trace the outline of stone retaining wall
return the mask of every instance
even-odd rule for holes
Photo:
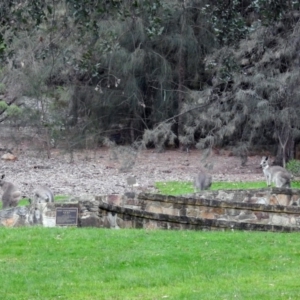
[[[180,197],[141,193],[135,197],[128,195],[107,195],[96,197],[99,202],[100,212],[100,218],[115,216],[115,225],[110,227],[133,228],[182,229],[212,230],[221,229],[261,230],[270,231],[300,231],[300,207],[298,206],[300,195],[300,191],[296,190],[280,189],[259,189],[261,190],[236,191],[238,190],[218,191],[207,191],[201,194]],[[282,203],[287,203],[290,205],[282,205]]]
[[[289,232],[294,231],[300,231],[300,190],[271,188],[273,189],[246,190],[206,191],[202,193],[178,197],[142,193],[138,194],[128,193],[121,195],[82,196],[65,203],[40,203],[33,206],[11,208],[0,211],[0,226],[25,226],[40,225],[48,227],[55,227],[55,212],[57,207],[78,207],[78,226],[82,227],[129,228],[210,230],[256,230]]]

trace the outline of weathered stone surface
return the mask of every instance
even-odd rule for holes
[[[11,227],[24,226],[28,224],[28,209],[25,207],[12,207],[14,208],[3,209],[5,210],[0,210],[0,226]]]
[[[144,209],[146,210],[153,213],[162,213],[162,207],[158,204],[156,205],[146,205],[148,206]]]
[[[291,201],[289,205],[296,206],[300,206],[300,199],[299,195],[295,194],[291,196]]]
[[[269,221],[271,225],[272,224],[277,225],[288,226],[290,224],[290,220],[289,217],[285,216],[272,215]]]
[[[74,197],[71,198],[67,201],[63,201],[66,202],[76,202],[83,201],[81,202],[88,201],[88,202],[96,200],[94,195],[88,194],[81,194],[81,195]]]
[[[257,219],[254,213],[252,212],[247,211],[243,211],[234,219],[239,220],[245,221],[248,220],[255,220]]]
[[[291,196],[290,195],[282,194],[278,194],[277,196],[277,200],[279,205],[283,205],[285,206],[289,205]]]
[[[211,212],[207,211],[204,211],[200,213],[200,218],[207,219],[215,219],[215,214]]]
[[[83,227],[104,227],[104,221],[99,218],[98,214],[88,214],[90,215],[85,215],[81,217],[80,222],[80,226]]]
[[[22,226],[37,225],[49,227],[55,226],[56,207],[78,207],[78,226],[87,227],[128,228],[167,229],[212,230],[265,230],[285,232],[300,231],[300,208],[298,204],[300,197],[300,191],[288,189],[259,189],[261,190],[237,191],[204,191],[207,198],[195,194],[183,197],[168,196],[142,193],[138,194],[129,193],[125,195],[101,195],[96,197],[89,195],[84,195],[82,199],[78,197],[78,202],[54,203],[41,203],[25,207],[16,207],[0,211],[0,226]],[[214,198],[218,196],[223,199]],[[271,205],[272,201],[276,205]]]
[[[230,209],[225,209],[225,213],[229,216],[235,216],[240,214],[240,211],[233,208],[228,208]]]
[[[191,207],[192,208],[186,208],[186,212],[185,214],[181,214],[181,215],[189,217],[198,217],[199,215],[199,210]]]
[[[238,191],[224,191],[220,192],[204,191],[208,198],[200,197],[197,194],[193,196],[181,197],[167,196],[142,193],[136,196],[144,203],[141,210],[128,210],[112,206],[109,208],[100,204],[102,210],[108,209],[113,210],[117,213],[121,212],[120,218],[133,219],[132,227],[154,227],[153,220],[157,220],[156,228],[183,228],[194,229],[214,227],[213,228],[235,228],[246,230],[262,230],[287,231],[300,230],[298,221],[300,214],[300,209],[294,205],[290,206],[282,205],[291,203],[291,198],[295,193],[294,199],[299,199],[298,190],[272,189],[260,189],[262,190]],[[276,198],[276,205],[269,205],[269,199]],[[144,219],[143,223],[137,222],[138,218]],[[236,201],[241,192],[240,202]],[[215,199],[216,195],[225,200]],[[209,220],[217,223],[210,225]],[[199,220],[203,220],[201,224],[198,224]],[[276,194],[277,190],[281,194]],[[150,224],[148,224],[150,219],[152,220]],[[242,225],[236,225],[237,222]]]
[[[2,155],[1,158],[3,160],[14,161],[18,159],[17,156],[14,155],[10,153],[6,153]]]

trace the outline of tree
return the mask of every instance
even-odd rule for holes
[[[195,144],[201,148],[226,145],[235,146],[236,152],[245,157],[250,146],[259,142],[263,135],[263,142],[272,143],[277,140],[288,160],[298,127],[295,117],[289,124],[283,115],[290,114],[290,110],[296,111],[294,99],[298,99],[297,72],[292,67],[297,64],[298,37],[292,34],[292,28],[297,32],[295,9],[299,9],[295,1],[277,1],[275,6],[264,0],[253,1],[245,0],[224,1],[188,0],[141,0],[129,1],[109,0],[23,1],[11,0],[2,4],[2,27],[0,33],[0,50],[7,74],[5,84],[7,91],[16,91],[8,97],[21,104],[22,96],[27,96],[22,120],[47,133],[47,145],[54,137],[67,139],[71,148],[103,141],[105,136],[132,144],[146,133],[151,137],[150,131],[157,132],[159,138],[153,138],[153,143],[164,144],[163,138],[188,146]],[[280,22],[276,27],[260,28],[259,17],[268,25],[275,20]],[[284,51],[279,47],[286,41],[283,33],[291,37]],[[271,112],[269,117],[260,113],[261,107]],[[33,107],[32,99],[42,107],[42,111]],[[274,12],[273,17],[268,14],[268,9]],[[57,123],[63,130],[57,130]]]
[[[126,136],[131,136],[130,142],[141,137],[145,129],[151,129],[161,121],[174,115],[180,111],[183,101],[189,101],[186,95],[187,87],[199,85],[206,44],[199,44],[200,40],[209,40],[206,29],[201,30],[203,24],[199,1],[196,7],[183,7],[181,1],[170,2],[157,0],[158,1],[135,1],[131,3],[123,2],[122,6],[119,1],[117,6],[109,5],[109,15],[107,8],[98,12],[93,8],[90,20],[96,20],[97,33],[92,40],[88,34],[82,37],[83,44],[88,45],[86,53],[78,62],[78,71],[81,75],[79,81],[89,83],[82,86],[85,93],[80,92],[81,86],[76,87],[74,96],[72,113],[78,116],[87,109],[91,112],[88,117],[90,126],[96,126],[93,130],[105,132],[111,131],[111,127],[120,124]],[[82,98],[78,99],[79,94],[89,95],[86,100]],[[80,14],[84,8],[80,5]],[[177,129],[181,127],[177,125]]]
[[[299,26],[294,27],[292,31],[289,26],[283,27],[282,22],[270,27],[261,27],[247,39],[241,41],[236,49],[223,48],[207,58],[206,63],[207,74],[211,74],[212,80],[212,88],[206,92],[206,96],[199,94],[200,101],[205,97],[210,105],[198,115],[192,114],[189,122],[185,125],[189,127],[189,133],[200,136],[197,146],[201,148],[229,145],[244,159],[249,149],[255,146],[265,147],[278,142],[277,161],[284,165],[289,159],[293,158],[293,144],[299,138],[300,126],[299,118],[300,108],[299,71],[297,67],[299,60]]]

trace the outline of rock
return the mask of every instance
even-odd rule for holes
[[[6,153],[2,155],[1,158],[3,160],[12,161],[16,161],[18,158],[14,155],[10,153]]]

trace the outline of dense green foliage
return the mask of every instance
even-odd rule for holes
[[[93,300],[124,299],[196,299],[297,299],[299,292],[297,274],[300,257],[299,233],[287,234],[256,232],[219,232],[126,230],[54,228],[48,229],[39,227],[10,229],[1,227],[0,234],[2,243],[0,248],[1,266],[0,278],[1,282],[1,294],[3,299],[17,300],[64,299]]]
[[[287,170],[291,172],[294,176],[300,176],[300,161],[295,159],[293,159],[288,162],[286,166]]]
[[[199,148],[210,148],[214,146],[230,146],[243,158],[253,146],[277,144],[280,156],[288,160],[293,158],[294,143],[299,139],[299,74],[299,1],[275,1],[257,0],[211,1],[203,0],[177,1],[165,0],[111,0],[103,1],[97,0],[31,1],[9,0],[0,4],[1,27],[0,32],[0,56],[2,63],[0,69],[0,96],[6,99],[6,107],[0,106],[0,123],[8,119],[10,124],[33,127],[43,138],[48,147],[62,143],[70,149],[81,146],[90,147],[105,142],[105,136],[118,143],[132,143],[143,140],[144,144],[156,146],[160,150],[167,144],[195,145]]]

